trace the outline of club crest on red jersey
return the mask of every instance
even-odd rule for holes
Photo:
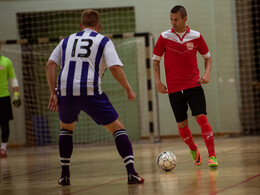
[[[194,43],[193,42],[190,42],[186,43],[186,46],[188,50],[192,50],[194,47]]]

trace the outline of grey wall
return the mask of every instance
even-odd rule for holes
[[[91,8],[119,7],[126,6],[134,6],[136,13],[136,32],[149,32],[153,34],[156,41],[161,32],[171,28],[169,17],[169,13],[172,7],[178,4],[182,5],[187,9],[188,15],[188,26],[193,29],[199,31],[203,36],[207,43],[213,59],[213,66],[210,83],[204,86],[207,100],[208,116],[209,121],[212,126],[215,133],[230,132],[236,133],[240,131],[238,108],[238,101],[236,67],[237,59],[236,36],[236,28],[234,0],[144,0],[79,0],[75,1],[67,0],[22,0],[18,1],[0,1],[0,40],[19,39],[16,21],[16,12],[35,12],[40,11],[65,10]],[[168,96],[159,94],[159,109],[160,129],[161,135],[165,135],[178,134],[176,123],[168,100]],[[200,130],[194,118],[189,118],[192,133],[200,133]],[[198,56],[199,67],[202,74],[204,69],[202,58]],[[14,129],[12,129],[10,142],[20,142],[14,135]],[[163,63],[161,63],[162,80],[165,81]],[[142,133],[148,136],[148,130]]]

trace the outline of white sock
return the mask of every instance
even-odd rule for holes
[[[3,143],[2,141],[1,145],[1,149],[4,149],[6,152],[7,144],[9,143]]]

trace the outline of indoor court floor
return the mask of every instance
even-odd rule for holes
[[[71,186],[62,187],[57,184],[57,180],[60,175],[60,164],[57,146],[47,147],[8,149],[8,157],[4,159],[0,159],[0,194],[3,195],[69,195],[81,195],[85,194],[96,195],[140,195],[162,195],[167,194],[182,195],[186,194],[193,195],[215,194],[238,195],[260,195],[260,137],[215,137],[216,152],[219,164],[219,167],[214,169],[208,167],[207,161],[208,161],[207,151],[202,138],[195,138],[195,141],[199,147],[202,158],[202,164],[199,168],[193,164],[188,147],[184,144],[180,138],[165,140],[159,143],[150,143],[147,141],[134,142],[133,145],[135,160],[135,166],[140,175],[145,178],[145,183],[140,185],[136,184],[132,185],[127,185],[127,180],[126,173],[122,159],[118,154],[114,144],[92,145],[91,146],[81,145],[75,146],[71,161]],[[168,150],[172,151],[177,156],[177,166],[170,172],[163,172],[156,165],[156,159],[159,153]]]

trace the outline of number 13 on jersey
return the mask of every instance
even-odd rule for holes
[[[80,49],[85,50],[87,50],[83,53],[78,53],[77,57],[81,57],[85,58],[89,57],[91,53],[91,49],[90,49],[93,43],[94,42],[90,39],[81,39],[79,44],[81,44],[80,47]],[[71,57],[75,57],[76,49],[78,43],[78,39],[75,39],[73,45],[72,51],[71,53]],[[86,43],[86,41],[88,45],[83,44]]]

